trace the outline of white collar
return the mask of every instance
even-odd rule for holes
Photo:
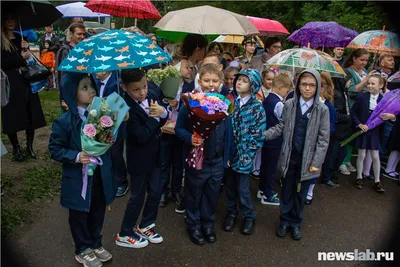
[[[370,94],[371,98],[375,100],[376,99],[378,98],[379,94],[379,93],[375,95],[374,96],[371,92]]]
[[[100,82],[104,84],[104,86],[105,86],[112,75],[111,72],[108,77],[104,80],[100,80]]]
[[[302,96],[300,96],[300,106],[303,106],[301,105],[306,104],[309,109],[312,105],[314,101],[314,98],[309,99],[311,100],[305,101]]]
[[[243,98],[239,95],[237,99],[238,99],[241,104],[242,102],[242,105],[246,104],[250,98],[252,96],[250,95],[249,95]]]

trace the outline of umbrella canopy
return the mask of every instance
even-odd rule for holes
[[[259,36],[273,36],[290,34],[289,32],[279,21],[262,18],[247,16],[246,16],[251,22],[259,31],[260,32]]]
[[[179,42],[183,40],[189,33],[184,32],[166,31],[160,30],[156,30],[156,36],[159,37],[163,38],[169,41],[175,42]],[[213,34],[209,35],[205,34],[204,37],[205,37],[211,41],[218,37],[220,35],[216,34]]]
[[[90,0],[85,6],[91,10],[95,12],[100,12],[111,15],[119,17],[129,18],[146,19],[159,19],[162,17],[158,11],[150,1],[151,0]]]
[[[389,77],[387,81],[389,82],[393,82],[400,83],[400,71],[397,71],[396,73]]]
[[[6,14],[16,14],[22,29],[25,30],[44,27],[52,24],[58,19],[62,17],[62,13],[57,10],[49,1],[36,0],[34,1],[2,1],[1,3],[2,13],[3,17]]]
[[[63,14],[63,18],[78,17],[110,17],[110,15],[91,11],[91,10],[86,7],[85,8],[85,3],[81,2],[72,2],[74,3],[70,3],[62,5],[58,5],[56,8]]]
[[[236,35],[247,35],[258,34],[259,32],[251,22],[244,16],[222,9],[209,6],[206,5],[169,12],[153,27],[155,27],[165,31],[169,31],[191,33],[206,35],[216,34],[217,35],[223,34],[225,35],[229,34]]]
[[[225,43],[242,44],[242,42],[244,38],[244,36],[234,35],[220,35],[212,42]],[[257,45],[258,45],[263,48],[264,48],[264,44],[261,39],[257,36],[256,37],[257,41]]]
[[[84,40],[77,44],[69,53],[59,66],[58,70],[63,71],[87,73],[92,73],[106,71],[110,71],[128,68],[139,68],[155,64],[168,62],[172,60],[171,56],[165,52],[157,45],[152,43],[152,41],[145,37],[137,34],[120,30],[109,30],[109,31],[98,34]]]
[[[315,69],[319,71],[324,71],[329,72],[332,77],[344,77],[346,76],[345,72],[339,64],[330,56],[324,52],[311,49],[307,48],[295,48],[293,49],[288,49],[281,52],[269,59],[266,63],[267,66],[278,69],[291,71],[293,73],[300,73],[304,70],[308,68]]]
[[[306,24],[301,28],[292,33],[289,37],[288,40],[299,44],[303,46],[307,46],[309,42],[312,47],[346,47],[351,41],[358,33],[355,31],[348,28],[344,27],[339,24],[335,22],[324,22],[318,21],[316,22],[310,22]]]
[[[384,52],[393,54],[395,56],[400,56],[400,39],[398,34],[389,31],[379,30],[372,31],[367,31],[362,33],[358,35],[349,43],[348,48],[364,48],[373,53]]]

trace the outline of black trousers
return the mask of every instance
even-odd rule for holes
[[[88,212],[74,210],[70,209],[69,212],[69,222],[70,228],[75,245],[75,253],[79,254],[88,248],[96,249],[101,247],[102,243],[101,241],[102,237],[101,233],[103,226],[106,208],[106,204],[100,168],[98,167],[95,171],[92,184],[92,191],[90,205],[90,211]]]
[[[279,159],[281,149],[280,147],[276,148],[268,148],[264,145],[262,149],[262,160],[260,174],[260,179],[259,190],[263,192],[266,197],[268,198],[272,197],[274,192],[275,176]]]
[[[224,173],[223,159],[222,157],[210,162],[204,161],[202,170],[195,170],[191,168],[186,169],[186,173],[184,191],[184,199],[186,214],[185,222],[188,229],[193,230],[212,228],[215,220],[215,216],[221,183]]]
[[[340,145],[340,141],[336,139],[332,138],[330,138],[329,148],[328,149],[324,164],[323,163],[322,170],[322,174],[321,179],[322,183],[326,183],[332,180],[334,174],[338,169],[342,163],[345,157],[347,152],[347,148],[345,147],[341,147]]]
[[[280,203],[280,222],[282,225],[294,227],[300,227],[302,220],[302,215],[307,194],[309,186],[312,180],[313,179],[300,182],[301,175],[302,161],[302,155],[293,148],[287,173],[286,172],[286,177],[282,178],[282,185]]]
[[[118,187],[122,186],[126,186],[128,185],[127,174],[127,170],[125,160],[123,156],[124,147],[124,143],[126,135],[126,131],[127,131],[125,122],[122,122],[120,126],[117,138],[115,142],[112,146],[111,148],[112,162],[114,174],[115,179]]]
[[[170,191],[174,194],[180,194],[181,189],[182,185],[183,173],[183,144],[175,135],[163,134],[161,143],[162,161],[161,173],[163,188],[163,193],[168,195]],[[172,176],[170,176],[172,167]]]
[[[132,236],[135,227],[140,214],[143,208],[142,219],[139,227],[144,228],[154,223],[155,223],[158,211],[158,207],[162,191],[162,187],[159,167],[147,173],[141,174],[130,173],[131,185],[131,194],[126,209],[121,228],[120,235],[123,236]],[[146,195],[147,192],[146,202],[144,203]]]

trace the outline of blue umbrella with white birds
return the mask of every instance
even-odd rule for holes
[[[130,68],[140,68],[155,64],[168,62],[172,61],[172,57],[157,45],[147,38],[141,35],[120,30],[111,30],[93,36],[86,39],[77,44],[69,53],[67,57],[62,61],[58,69],[60,71],[64,71],[86,73],[93,73],[98,72],[120,70]]]

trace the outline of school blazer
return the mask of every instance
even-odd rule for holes
[[[160,122],[153,118],[148,116],[146,112],[142,109],[143,108],[126,93],[125,100],[130,107],[129,116],[127,123],[126,154],[126,157],[128,172],[132,174],[143,174],[151,171],[155,168],[161,168],[161,151],[160,146],[161,136],[161,132],[160,128],[165,124],[166,119],[160,119]],[[148,91],[148,95],[146,99],[150,101],[160,100],[150,91]]]

